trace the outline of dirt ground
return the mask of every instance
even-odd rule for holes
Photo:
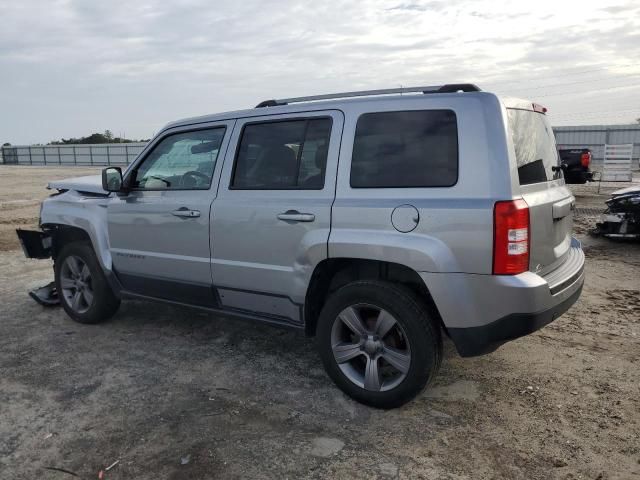
[[[0,251],[19,249],[19,243],[15,233],[15,229],[37,226],[40,202],[54,192],[46,189],[46,184],[51,181],[77,176],[100,174],[101,168],[65,167],[24,167],[0,165]]]
[[[255,478],[544,479],[640,479],[640,245],[589,237],[587,233],[612,186],[597,195],[597,185],[575,188],[578,205],[575,233],[585,243],[587,280],[581,299],[567,314],[539,332],[505,345],[491,355],[470,359],[458,358],[450,342],[435,386],[404,407],[391,411],[377,411],[349,400],[326,377],[311,340],[298,333],[262,325],[222,319],[195,311],[142,302],[127,301],[112,321],[87,327],[70,321],[60,308],[45,309],[28,298],[27,291],[52,279],[50,262],[24,259],[13,236],[15,226],[37,223],[38,202],[49,193],[43,188],[47,180],[90,173],[87,169],[0,167],[0,477],[1,479],[96,479],[100,470],[118,461],[104,476],[108,479]]]

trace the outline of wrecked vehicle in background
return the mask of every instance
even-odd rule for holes
[[[640,186],[634,186],[613,192],[611,198],[606,201],[607,207],[601,218],[601,222],[596,224],[595,234],[611,238],[631,238],[640,239]]]

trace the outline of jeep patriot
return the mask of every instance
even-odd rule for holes
[[[191,118],[167,124],[124,171],[117,167],[105,167],[101,177],[85,177],[49,183],[56,192],[42,203],[39,231],[18,231],[27,257],[54,259],[55,290],[66,313],[77,322],[96,323],[113,316],[124,298],[150,299],[199,308],[236,319],[244,318],[301,329],[314,338],[326,371],[340,389],[360,402],[382,408],[396,407],[412,399],[436,376],[442,357],[442,335],[448,336],[463,357],[485,354],[512,340],[537,330],[560,316],[579,298],[584,280],[582,246],[571,236],[574,199],[563,178],[552,130],[544,107],[525,100],[499,97],[470,84],[357,92],[265,101],[253,109]]]

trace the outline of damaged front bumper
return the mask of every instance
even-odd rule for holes
[[[27,230],[17,229],[16,232],[22,247],[24,253],[27,258],[43,259],[50,258],[52,253],[52,238],[48,233],[41,231]]]
[[[42,231],[38,231],[17,229],[16,232],[24,253],[27,258],[42,259],[50,258],[52,255],[52,237],[47,233]],[[55,282],[51,282],[46,285],[33,290],[29,292],[29,296],[39,303],[44,306],[56,306],[60,303],[55,284]]]
[[[58,306],[60,302],[55,284],[55,282],[51,282],[46,285],[33,290],[29,292],[29,296],[37,302],[42,305],[47,307]]]

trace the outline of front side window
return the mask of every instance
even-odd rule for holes
[[[225,132],[225,127],[223,127],[173,134],[160,141],[135,171],[132,186],[136,189],[159,190],[179,190],[206,189],[210,187],[216,162]]]
[[[367,113],[359,117],[356,128],[352,158],[350,182],[353,188],[448,187],[457,183],[458,171],[458,144],[457,125],[455,113],[449,110],[424,110],[412,111]]]
[[[323,189],[325,170],[332,122],[330,118],[314,118],[310,119],[278,121],[245,125],[242,133],[234,167],[234,171],[231,185],[231,189]]]

